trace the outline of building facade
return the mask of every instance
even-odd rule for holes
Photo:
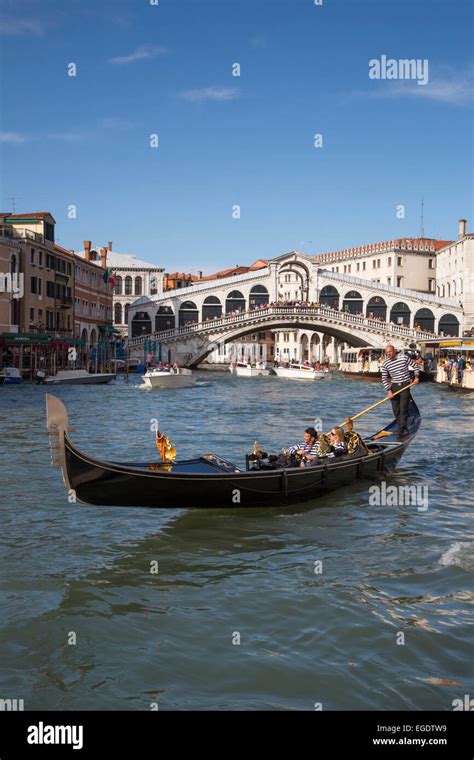
[[[103,278],[107,268],[107,248],[101,249],[101,256],[99,261],[90,261],[89,241],[85,241],[85,256],[83,257],[73,254],[75,275],[74,294],[74,337],[81,340],[83,348],[95,346],[99,341],[101,334],[113,326],[113,289],[111,284]]]
[[[474,332],[474,233],[467,233],[467,222],[464,218],[458,222],[458,238],[438,251],[436,258],[436,284],[438,296],[458,299],[463,308],[465,317],[464,326],[465,332]]]
[[[114,272],[115,282],[113,293],[113,325],[123,337],[127,336],[128,311],[133,301],[140,297],[157,295],[163,293],[164,268],[141,260],[130,254],[124,254],[113,251],[113,243],[109,242],[107,248],[92,246],[91,241],[84,241],[84,250],[77,253],[80,258],[88,257],[89,262],[100,264],[106,250],[106,266]]]

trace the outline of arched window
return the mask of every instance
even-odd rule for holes
[[[324,306],[327,306],[334,309],[339,310],[339,293],[335,287],[330,285],[322,288],[319,298],[319,303]]]
[[[444,336],[451,337],[458,337],[460,324],[457,318],[452,314],[446,314],[441,317],[439,322],[438,331],[439,334]]]
[[[151,325],[151,320],[148,312],[137,312],[132,319],[132,338],[140,336],[149,334],[152,332]]]
[[[455,296],[456,294],[456,282],[457,281],[453,280],[452,285],[452,295]]]
[[[120,303],[116,303],[114,307],[114,323],[120,325],[122,324],[122,304]]]
[[[150,295],[154,295],[158,293],[158,281],[156,277],[152,276],[150,279]]]
[[[123,285],[122,278],[119,274],[115,278],[114,294],[117,295],[121,295],[122,293],[122,289]]]
[[[402,302],[397,302],[392,308],[390,314],[390,321],[396,324],[400,325],[409,326],[411,313],[409,308],[406,304]]]
[[[125,295],[132,295],[132,277],[128,275],[125,279]]]
[[[419,326],[423,331],[430,332],[434,332],[435,318],[433,312],[427,308],[423,308],[418,310],[415,314],[414,318],[414,322],[415,326]]]
[[[242,312],[245,311],[246,305],[246,300],[242,293],[238,290],[234,290],[229,293],[226,298],[226,314],[236,311]]]
[[[250,308],[254,308],[256,306],[269,303],[269,294],[267,288],[262,285],[256,285],[251,288],[249,299],[249,304]]]
[[[359,292],[355,291],[349,291],[345,296],[343,301],[342,308],[343,311],[353,314],[363,314],[363,301],[362,297]]]
[[[128,324],[128,318],[130,306],[130,303],[126,303],[124,309],[124,324]]]
[[[175,324],[175,317],[173,309],[169,306],[160,306],[157,311],[155,315],[155,331],[162,331],[174,328]]]
[[[191,301],[187,301],[180,305],[179,316],[179,326],[183,326],[187,324],[196,323],[198,322],[199,316],[198,310],[195,303]]]
[[[137,276],[136,278],[135,276],[135,295],[138,296],[142,295],[142,278],[141,276]]]
[[[202,312],[202,320],[204,321],[207,319],[220,318],[222,315],[222,305],[219,299],[215,296],[207,296],[203,303]]]
[[[371,298],[368,302],[366,309],[366,316],[384,321],[386,321],[387,315],[387,305],[384,299],[380,296],[376,296]]]

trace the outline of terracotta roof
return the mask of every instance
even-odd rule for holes
[[[453,241],[449,241],[427,238],[402,238],[382,241],[339,250],[334,252],[317,254],[313,257],[322,262],[338,260],[345,258],[360,257],[376,254],[380,252],[396,251],[401,253],[408,252],[414,252],[435,253]]]

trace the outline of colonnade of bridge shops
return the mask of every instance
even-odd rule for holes
[[[248,294],[244,295],[243,289],[232,288],[224,295],[202,295],[199,299],[197,294],[188,300],[170,300],[166,302],[153,300],[148,303],[143,301],[134,305],[132,318],[129,327],[129,336],[133,338],[157,332],[220,319],[225,316],[264,309],[271,305],[285,304],[284,300],[270,303],[269,291],[262,283],[249,288]],[[333,285],[326,285],[321,290],[317,299],[320,305],[352,315],[357,315],[390,323],[418,329],[427,333],[459,336],[460,326],[459,309],[441,308],[433,302],[431,307],[412,304],[409,299],[402,300],[401,295],[387,299],[380,295],[364,296],[357,290],[346,287],[339,290]],[[433,296],[424,295],[424,300],[433,299]]]

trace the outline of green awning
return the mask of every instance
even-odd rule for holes
[[[48,334],[22,333],[2,333],[1,336],[8,344],[14,344],[19,345],[21,344],[26,345],[45,344],[50,342],[50,337]]]
[[[109,333],[116,334],[121,334],[120,331],[112,326],[107,326],[109,325],[105,326],[99,326],[99,330]]]

